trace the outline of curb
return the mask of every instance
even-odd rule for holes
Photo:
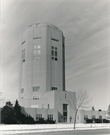
[[[37,129],[33,129],[29,130],[31,129],[25,130],[26,129],[22,130],[7,130],[3,131],[3,129],[0,133],[0,135],[5,135],[14,134],[18,134],[31,133],[41,133],[54,132],[66,131],[70,131],[75,130],[75,131],[80,130],[91,130],[104,129],[110,129],[110,127],[100,127],[94,128],[95,127],[91,128],[75,128],[77,129],[69,128],[64,128],[66,129],[62,128],[56,129],[58,128],[54,129],[56,128],[51,129],[53,128],[49,129],[42,129],[38,130],[40,129],[35,130]]]

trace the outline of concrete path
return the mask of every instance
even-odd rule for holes
[[[32,124],[34,125],[0,125],[0,135],[11,134],[17,134],[28,133],[49,132],[64,131],[74,130],[72,125],[74,124],[34,124],[36,125]],[[91,129],[95,130],[96,129],[105,129],[109,128],[110,130],[110,123],[108,124],[76,124],[76,128],[75,130],[89,130]]]

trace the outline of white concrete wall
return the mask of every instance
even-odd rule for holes
[[[84,117],[84,115],[87,115],[88,117],[88,119],[92,119],[92,115],[94,115],[96,119],[99,119],[99,115],[100,117],[101,115],[104,120],[106,117],[106,111],[97,111],[85,110],[81,109],[83,110],[79,110],[77,115],[79,118],[78,120],[77,118],[77,123],[84,123],[85,122]]]
[[[20,85],[20,89],[19,96],[21,105],[22,105],[25,107],[31,107],[32,103],[35,102],[35,101],[32,101],[34,95],[38,94],[37,92],[33,92],[33,86],[40,86],[39,92],[42,93],[44,93],[48,91],[51,91],[51,87],[57,87],[58,92],[59,91],[61,91],[65,90],[65,82],[63,77],[65,76],[64,66],[64,55],[61,53],[65,52],[63,50],[63,33],[59,29],[52,25],[42,24],[40,25],[33,25],[29,26],[23,34],[23,37],[22,42],[26,41],[25,42],[22,46],[21,49],[21,53],[24,48],[25,50],[25,62],[21,62],[20,68],[21,66],[20,73],[20,81],[21,79]],[[57,47],[58,61],[52,60],[51,57],[51,46],[53,45]],[[21,94],[21,89],[24,88],[24,93]],[[40,50],[40,54],[38,57],[38,50]],[[40,45],[40,49],[38,49],[38,45]],[[57,40],[59,41],[54,41],[53,39]],[[35,47],[36,45],[36,50],[34,49]],[[21,54],[20,58],[22,56],[22,52]],[[41,94],[39,95],[43,96],[43,94]],[[38,101],[36,101],[37,105]],[[22,97],[23,99],[20,98]]]

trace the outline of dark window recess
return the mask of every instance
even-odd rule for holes
[[[52,49],[54,49],[54,46],[52,46]]]
[[[60,40],[52,38],[50,39],[58,42]]]
[[[33,96],[33,100],[39,100],[39,97],[37,97]]]
[[[38,86],[34,86],[33,88],[33,92],[35,92],[39,90],[41,88]]]
[[[23,59],[22,62],[25,62],[25,59]]]
[[[55,58],[55,61],[57,61],[57,58]]]
[[[52,60],[54,60],[54,57],[52,57]]]
[[[22,44],[23,44],[27,41],[23,41]]]
[[[41,39],[41,37],[35,37],[32,39]]]
[[[52,50],[52,56],[54,56],[54,50]]]
[[[48,110],[49,108],[49,103],[48,105]]]
[[[67,104],[63,104],[63,111],[67,111]]]
[[[66,98],[66,93],[65,95],[65,100]]]
[[[22,62],[25,62],[25,50],[26,49],[22,50]]]
[[[67,122],[67,104],[63,104],[63,118],[64,122]]]
[[[57,90],[57,87],[52,87],[52,90]]]
[[[57,57],[57,51],[55,51],[55,57]]]
[[[57,50],[57,47],[55,47],[55,50]]]

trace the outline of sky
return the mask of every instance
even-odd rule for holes
[[[52,24],[56,26],[61,30],[62,30],[65,37],[65,58],[66,90],[69,91],[76,91],[80,89],[86,89],[89,93],[90,97],[92,97],[91,106],[94,106],[95,110],[101,109],[106,111],[110,102],[110,53],[109,30],[109,25],[110,21],[109,20],[110,16],[109,7],[109,2],[106,0],[1,0],[1,49],[0,47],[1,53],[1,60],[0,65],[1,81],[0,90],[4,99],[3,102],[10,101],[13,103],[18,98],[19,82],[20,50],[21,40],[22,34],[27,27],[32,24],[39,23],[48,23]]]

